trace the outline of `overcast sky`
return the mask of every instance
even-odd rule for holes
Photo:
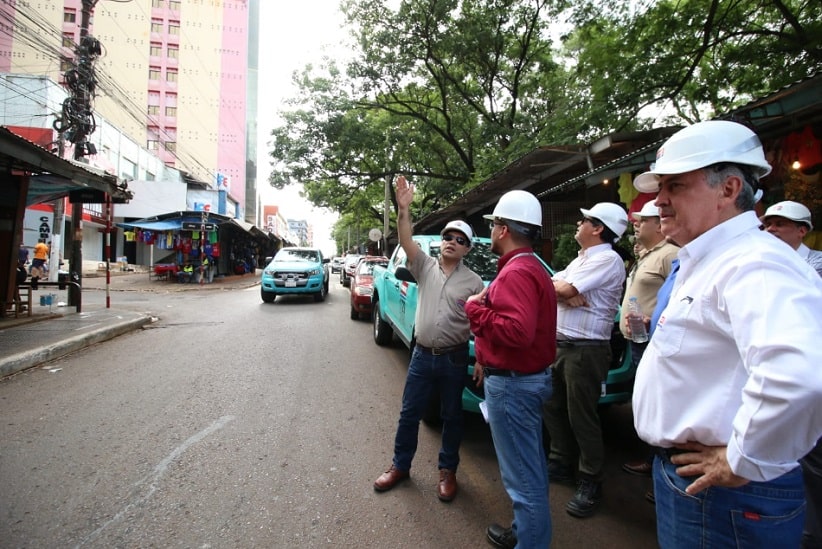
[[[317,246],[329,253],[333,252],[333,243],[329,243],[331,226],[338,216],[327,211],[316,209],[298,196],[298,189],[292,187],[284,191],[279,191],[270,187],[267,182],[270,170],[267,144],[282,100],[295,94],[291,81],[291,74],[308,63],[319,61],[323,55],[344,55],[339,46],[345,39],[346,34],[340,27],[343,17],[338,8],[339,0],[314,0],[284,1],[262,0],[260,8],[260,67],[258,159],[258,185],[265,204],[277,204],[287,218],[304,218],[314,225]]]

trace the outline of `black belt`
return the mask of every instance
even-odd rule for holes
[[[556,343],[558,347],[563,348],[567,348],[581,346],[604,346],[610,344],[609,340],[601,340],[579,339],[557,339]]]
[[[469,346],[468,341],[464,343],[447,347],[443,347],[433,348],[427,347],[420,344],[416,344],[416,348],[420,349],[422,351],[435,356],[442,355],[459,352],[464,352],[468,351]]]
[[[483,376],[492,376],[515,377],[519,377],[540,374],[545,372],[545,369],[533,372],[521,372],[513,370],[507,369],[502,369],[490,367],[483,367]]]

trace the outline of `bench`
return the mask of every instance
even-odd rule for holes
[[[82,298],[82,288],[79,283],[72,281],[50,282],[52,281],[38,281],[38,287],[56,287],[61,290],[67,289],[68,285],[74,288],[77,296],[76,309],[77,314],[81,312]],[[27,293],[29,301],[28,310],[30,316],[32,308],[31,305],[32,287],[30,283],[17,285],[19,290],[27,290]],[[70,287],[68,291],[72,291]]]
[[[15,287],[15,294],[12,301],[6,303],[6,307],[11,306],[15,319],[25,312],[27,316],[32,316],[32,303],[33,297],[31,285],[22,284]]]

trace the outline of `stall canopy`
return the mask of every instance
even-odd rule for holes
[[[213,226],[212,230],[224,225],[238,229],[258,238],[269,238],[269,236],[254,225],[238,219],[215,213],[195,211],[177,211],[133,221],[125,221],[117,224],[118,227],[126,229],[139,229],[151,231],[198,230],[203,223]]]

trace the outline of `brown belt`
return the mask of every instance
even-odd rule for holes
[[[464,343],[447,347],[438,347],[432,348],[424,346],[417,343],[415,347],[426,353],[437,356],[438,355],[442,355],[459,352],[463,352],[468,351],[469,346],[467,342]]]

